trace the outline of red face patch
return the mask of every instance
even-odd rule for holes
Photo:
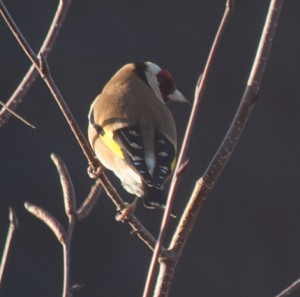
[[[174,80],[170,72],[165,69],[163,69],[157,74],[157,78],[159,85],[160,90],[162,94],[163,99],[166,101],[168,101],[169,100],[167,96],[172,93],[175,89],[174,82]]]

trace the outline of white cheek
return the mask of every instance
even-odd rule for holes
[[[157,98],[163,103],[164,103],[164,101],[159,88],[159,84],[157,78],[151,74],[146,72],[146,77],[148,82],[150,86],[154,92]]]

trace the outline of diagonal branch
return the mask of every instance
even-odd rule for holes
[[[194,191],[186,208],[170,246],[172,250],[177,252],[182,249],[186,239],[182,240],[189,234],[195,220],[205,199],[214,186],[218,178],[227,164],[240,137],[258,97],[259,88],[267,62],[272,44],[275,34],[283,0],[271,0],[268,13],[257,52],[243,97],[230,127],[223,141],[204,174],[196,183]]]
[[[9,119],[13,110],[15,110],[22,101],[26,94],[35,81],[36,77],[38,76],[38,72],[33,64],[31,66],[19,85],[11,96],[6,105],[7,108],[3,108],[0,112],[0,127],[4,125]],[[67,14],[69,8],[71,4],[72,0],[60,0],[55,14],[46,37],[39,51],[38,55],[44,55],[45,58],[47,58],[51,52],[59,34],[62,24]]]
[[[160,285],[160,289],[155,296],[167,296],[170,287],[170,283],[173,278],[176,266],[181,256],[183,249],[192,230],[205,200],[207,196],[213,188],[216,182],[226,165],[239,139],[246,124],[250,114],[257,100],[259,89],[267,62],[272,44],[275,34],[279,18],[283,0],[271,0],[268,13],[258,48],[249,77],[245,91],[233,121],[222,143],[203,176],[197,181],[193,192],[182,216],[169,247],[169,252],[174,257],[164,260],[159,273]]]
[[[9,108],[5,103],[0,100],[0,106],[1,104],[3,106],[3,110],[7,110],[7,112],[11,114],[16,118],[28,126],[34,129],[37,128],[34,125],[29,122],[24,118]],[[1,120],[1,114],[0,116],[0,122]]]
[[[299,290],[300,286],[300,279],[297,280],[288,287],[281,292],[277,295],[274,297],[285,297],[292,296],[292,292],[293,293],[298,290]]]
[[[80,146],[90,165],[91,171],[95,172],[99,171],[98,169],[102,166],[99,161],[95,156],[69,108],[63,97],[50,74],[49,68],[44,56],[40,54],[40,58],[37,57],[24,37],[19,29],[2,1],[0,1],[0,11],[7,24],[22,48],[33,64],[47,85],[68,123]],[[154,238],[150,233],[135,216],[131,214],[128,218],[128,222],[136,234],[153,250],[156,242]],[[123,209],[126,205],[115,189],[107,178],[104,172],[100,171],[98,174],[101,184],[118,209]]]
[[[9,210],[9,226],[5,244],[0,265],[0,289],[1,287],[3,282],[3,278],[4,272],[8,257],[9,249],[10,249],[14,233],[18,226],[18,219],[16,214],[14,210],[10,207]]]
[[[218,46],[223,32],[231,14],[233,5],[231,0],[227,0],[225,9],[224,14],[215,37],[212,47],[210,52],[203,72],[200,76],[198,80],[196,88],[194,101],[192,109],[180,152],[173,176],[168,195],[167,203],[166,208],[162,221],[159,235],[151,261],[150,265],[144,290],[144,294],[143,297],[149,296],[154,273],[156,264],[159,256],[161,247],[163,244],[164,238],[167,230],[168,222],[171,213],[173,201],[180,177],[181,168],[185,166],[185,161],[184,160],[188,147],[191,137],[193,128],[196,120],[199,104],[204,92],[205,85],[207,80],[208,74],[211,68],[213,59],[215,55]]]

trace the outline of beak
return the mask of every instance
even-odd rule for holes
[[[174,89],[176,90],[172,93],[168,95],[167,96],[170,101],[174,101],[184,103],[190,103],[181,92],[176,89]]]

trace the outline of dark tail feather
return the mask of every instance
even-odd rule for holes
[[[152,208],[150,209],[158,208],[165,209],[166,201],[167,197],[165,192],[163,188],[162,189],[158,189],[154,187],[150,187],[146,185],[144,187],[144,198],[143,196],[144,206],[147,208]],[[171,215],[172,217],[176,217],[176,215],[173,209],[172,208]]]
[[[144,203],[145,207],[150,208],[155,208],[160,207],[158,208],[163,208],[165,207],[166,199],[166,195],[163,189],[158,189],[154,187],[150,187],[146,185],[144,187]]]

